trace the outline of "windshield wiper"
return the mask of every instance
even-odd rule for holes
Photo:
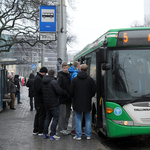
[[[141,95],[143,96],[136,98],[138,99],[131,100],[127,102],[123,103],[123,105],[131,103],[138,101],[146,101],[144,100],[149,101],[150,101],[150,97],[145,97],[148,95],[150,96],[150,94],[148,94],[146,95]]]
[[[145,97],[148,97],[149,98],[150,97],[150,94],[142,95],[141,97],[145,98]],[[148,97],[149,96],[149,97]]]

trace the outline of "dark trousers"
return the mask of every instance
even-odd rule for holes
[[[48,130],[52,117],[53,119],[51,126],[51,129],[50,136],[56,135],[56,128],[58,124],[59,114],[60,110],[60,106],[56,106],[58,107],[50,108],[46,108],[46,118],[44,124],[44,129],[43,133],[46,134],[48,134]]]
[[[44,126],[44,122],[46,117],[46,111],[44,106],[39,106],[41,107],[35,106],[36,110],[36,112],[34,122],[34,128],[33,132],[43,133]]]
[[[20,90],[15,93],[15,97],[17,97],[17,103],[20,103]]]
[[[30,107],[33,111],[33,97],[30,97]]]

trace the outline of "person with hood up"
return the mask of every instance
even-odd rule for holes
[[[32,72],[29,76],[29,78],[26,84],[27,87],[29,87],[29,90],[28,97],[30,97],[30,111],[33,111],[33,104],[34,90],[34,75]]]
[[[60,108],[59,103],[59,98],[62,95],[67,95],[67,92],[63,90],[62,90],[57,81],[57,80],[54,79],[55,73],[55,71],[53,70],[49,70],[48,75],[49,76],[44,76],[42,80],[43,84],[42,90],[43,92],[43,96],[44,104],[46,111],[46,118],[44,124],[43,138],[48,138],[47,133],[48,135],[48,128],[52,118],[53,120],[51,124],[50,140],[58,140],[61,138],[57,136],[56,135],[56,128],[58,124]]]
[[[14,79],[14,83],[16,86],[17,90],[15,96],[17,96],[17,102],[18,104],[22,104],[22,102],[20,102],[20,86],[19,79],[19,75],[15,75]]]
[[[37,74],[34,80],[34,99],[36,112],[34,120],[34,124],[33,135],[37,135],[37,133],[40,137],[41,136],[43,135],[44,123],[46,115],[46,113],[43,100],[42,85],[42,79],[46,74],[48,71],[46,67],[42,67],[38,73],[37,71]]]
[[[82,113],[84,113],[85,121],[85,134],[87,137],[87,139],[91,139],[91,103],[92,98],[95,94],[96,90],[96,85],[94,81],[91,77],[87,75],[88,67],[86,64],[82,64],[81,67],[81,72],[78,73],[77,77],[73,78],[73,79],[70,86],[70,91],[71,95],[73,98],[73,108],[75,112],[75,116],[76,130],[77,135],[72,138],[76,140],[81,140],[82,132],[81,127]]]

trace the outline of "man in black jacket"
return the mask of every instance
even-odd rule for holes
[[[58,79],[58,83],[63,90],[66,91],[67,95],[63,96],[64,95],[60,96],[59,100],[60,104],[60,113],[59,117],[58,130],[59,130],[61,134],[66,134],[64,135],[70,134],[70,131],[67,131],[68,123],[70,116],[71,109],[71,105],[70,88],[70,74],[68,72],[68,65],[65,61],[62,65],[62,71],[59,72]]]
[[[49,125],[52,118],[53,118],[52,125],[51,123],[51,128],[50,139],[53,140],[57,140],[61,137],[56,136],[56,128],[58,124],[59,114],[60,110],[59,101],[58,97],[62,95],[62,94],[66,95],[67,93],[61,89],[58,83],[54,78],[55,74],[55,71],[53,70],[49,70],[48,75],[49,76],[44,76],[42,80],[43,84],[42,90],[43,92],[43,96],[44,104],[46,111],[46,117],[44,125],[43,138],[47,138],[48,130]]]
[[[87,137],[87,139],[91,139],[91,112],[90,114],[91,108],[91,100],[92,98],[95,94],[96,90],[96,86],[94,81],[91,77],[87,75],[88,66],[85,64],[84,63],[81,67],[81,72],[78,73],[77,77],[73,78],[73,79],[70,86],[70,91],[71,95],[73,98],[73,108],[75,112],[76,131],[76,136],[72,138],[76,140],[81,140],[82,133],[81,126],[82,113],[84,113],[85,117],[85,134]]]
[[[29,76],[29,78],[26,84],[27,87],[29,87],[29,90],[28,97],[30,97],[30,111],[33,111],[33,104],[34,90],[34,75],[32,72]]]
[[[45,76],[48,71],[46,67],[42,67],[38,73],[37,71],[37,74],[34,80],[34,96],[35,104],[36,112],[34,122],[34,128],[33,133],[34,135],[37,134],[41,136],[42,134],[43,136],[44,121],[45,121],[46,113],[44,106],[43,98],[42,87],[42,80],[43,76]]]
[[[16,94],[15,92],[15,96],[17,96],[17,102],[18,104],[22,104],[22,102],[20,102],[20,88],[19,79],[19,75],[15,75],[14,80],[14,84],[16,85],[17,89]]]

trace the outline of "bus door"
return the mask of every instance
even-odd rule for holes
[[[104,70],[102,70],[102,66],[104,61],[104,51],[100,49],[101,50],[97,51],[96,56],[96,66],[97,74],[96,76],[97,80],[96,85],[97,83],[97,126],[102,132],[106,133],[106,114],[105,99],[106,98],[105,95],[105,88],[106,75]]]

